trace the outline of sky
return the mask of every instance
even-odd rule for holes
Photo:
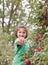
[[[30,11],[32,10],[28,8],[30,7],[29,6],[25,6],[29,4],[28,1],[29,0],[22,0],[22,8],[25,9],[26,16],[28,16]],[[9,19],[5,18],[5,19],[6,25]],[[2,5],[0,3],[0,9],[2,9]],[[1,21],[2,21],[1,17],[0,20]],[[42,0],[38,0],[40,1]]]
[[[22,7],[25,8],[25,13],[29,14],[30,11],[29,6],[25,6],[29,4],[27,0],[23,0],[22,3]]]
[[[25,12],[28,17],[30,11],[29,6],[26,6],[28,3],[29,5],[28,0],[23,0],[22,3],[22,8],[25,9]],[[5,18],[4,21],[5,19],[6,25],[9,19]],[[2,9],[2,5],[0,3],[0,9]],[[2,21],[1,17],[0,20],[1,21]]]

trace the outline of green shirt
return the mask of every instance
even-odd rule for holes
[[[21,60],[26,52],[29,50],[30,46],[30,44],[28,40],[25,44],[21,45],[18,45],[18,39],[16,39],[14,44],[15,50],[15,56],[13,60],[12,65],[25,65],[24,61],[21,61]]]

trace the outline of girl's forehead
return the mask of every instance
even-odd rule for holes
[[[26,31],[26,29],[24,28],[19,28],[18,31]]]

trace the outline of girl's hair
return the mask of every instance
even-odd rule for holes
[[[27,38],[28,34],[27,28],[25,26],[21,25],[19,27],[18,25],[15,29],[15,35],[17,38],[17,33],[20,28],[24,28],[26,32],[26,37],[24,38]]]

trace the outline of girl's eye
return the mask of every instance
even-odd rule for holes
[[[23,33],[25,33],[24,31]]]
[[[19,33],[21,33],[20,31]]]

